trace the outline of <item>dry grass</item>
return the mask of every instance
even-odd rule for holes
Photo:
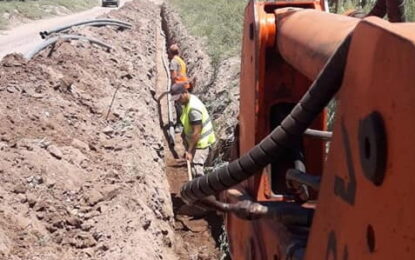
[[[343,13],[347,11],[352,9],[361,10],[365,13],[367,13],[371,10],[374,5],[376,1],[377,0],[369,0],[365,1],[357,0],[338,0],[339,7],[337,11],[339,13]],[[414,22],[415,20],[415,0],[405,0],[405,11],[406,17],[408,22]],[[335,9],[334,3],[330,8],[334,13]]]
[[[61,7],[65,8],[68,12],[77,11],[88,9],[94,6],[99,5],[100,1],[98,0],[39,0],[35,1],[31,0],[21,1],[0,1],[0,29],[5,29],[9,23],[9,16],[16,16],[22,18],[35,19],[39,19],[45,17],[57,15],[55,7]]]
[[[235,55],[239,55],[241,46],[243,18],[243,14],[247,1],[245,0],[205,0],[201,1],[187,0],[172,0],[173,4],[179,12],[183,22],[191,34],[204,40],[207,47],[208,53],[212,58],[215,65],[219,63],[222,59],[230,57]]]

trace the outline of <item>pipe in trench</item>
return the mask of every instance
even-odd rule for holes
[[[171,86],[170,81],[171,76],[168,67],[167,62],[164,56],[163,55],[162,60],[165,71],[167,75],[167,82],[166,87],[167,91],[167,99],[168,119],[168,123],[169,121],[168,127],[169,143],[173,145],[174,145],[175,141],[175,130],[173,124],[172,125],[173,119],[173,113],[171,96],[170,91]],[[163,53],[167,53],[166,48],[165,50],[165,45],[162,46],[164,46],[163,51]],[[165,34],[160,33],[164,38],[165,38]]]

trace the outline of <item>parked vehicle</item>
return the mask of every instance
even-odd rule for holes
[[[110,5],[115,5],[117,7],[119,6],[119,2],[121,1],[117,0],[102,0],[102,7],[106,7]]]

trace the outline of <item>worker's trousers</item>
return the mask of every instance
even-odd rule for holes
[[[200,149],[196,149],[193,155],[192,168],[192,174],[194,178],[196,178],[204,175],[204,167],[205,163],[208,158],[210,151],[210,147],[206,147],[208,148]]]
[[[175,126],[181,125],[181,123],[180,119],[183,109],[183,108],[182,104],[178,103],[179,102],[174,102],[174,104],[176,112],[176,117]]]

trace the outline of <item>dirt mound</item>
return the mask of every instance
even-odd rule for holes
[[[17,55],[8,55],[0,64],[0,152],[0,259],[174,259],[173,215],[163,165],[163,144],[157,114],[157,104],[153,98],[155,83],[156,28],[160,23],[159,8],[146,1],[134,1],[118,11],[111,13],[107,16],[133,23],[132,30],[119,31],[108,27],[79,29],[75,32],[98,38],[115,47],[111,52],[84,42],[59,42],[52,53],[45,51],[30,62]],[[106,115],[115,92],[115,99],[107,120]]]

